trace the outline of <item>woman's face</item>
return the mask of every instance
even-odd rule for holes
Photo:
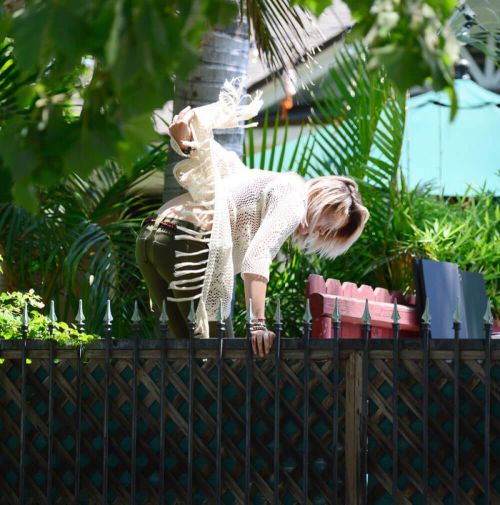
[[[308,227],[308,226],[301,223],[298,227],[297,230],[298,235],[305,236],[310,233],[314,233],[322,236],[326,235],[331,231],[333,227],[332,225],[332,221],[331,217],[327,216],[322,216],[315,225],[313,230]]]
[[[333,228],[332,224],[333,224],[331,219],[327,216],[321,216],[314,228],[313,232],[318,234],[321,236],[328,234],[332,229]]]

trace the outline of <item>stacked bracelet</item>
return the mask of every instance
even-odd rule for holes
[[[260,330],[267,331],[266,322],[265,318],[254,318],[250,320],[251,330],[252,331]]]

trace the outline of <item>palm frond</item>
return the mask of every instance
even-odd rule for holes
[[[358,43],[340,49],[327,77],[320,87],[320,95],[313,96],[314,106],[311,120],[315,142],[314,154],[307,172],[311,177],[331,174],[348,175],[357,180],[364,202],[372,215],[361,237],[346,255],[338,258],[333,262],[323,262],[322,267],[325,275],[346,280],[363,280],[378,285],[390,287],[403,270],[396,263],[404,264],[407,272],[408,255],[401,242],[405,230],[411,226],[412,218],[406,211],[407,202],[402,201],[400,160],[405,120],[405,96],[397,92],[381,69],[376,74],[367,72],[366,63],[368,56],[366,49]]]
[[[290,7],[288,0],[240,0],[240,10],[245,13],[261,58],[271,71],[286,70],[300,62],[311,57],[315,48],[311,37],[312,27],[310,20],[311,15],[305,8],[298,6]]]
[[[276,112],[272,127],[270,127],[269,115],[269,111],[265,110],[261,133],[261,144],[259,152],[255,146],[255,139],[253,129],[248,129],[244,144],[243,161],[248,167],[280,172],[285,171],[305,172],[306,161],[306,154],[309,154],[308,148],[310,131],[303,125],[301,125],[298,135],[293,142],[293,147],[288,143],[289,137],[289,122],[287,117],[282,123],[279,119],[279,112]]]
[[[104,167],[96,170],[86,179],[72,173],[59,185],[40,195],[41,206],[40,213],[34,216],[11,203],[0,204],[0,242],[4,247],[5,265],[4,269],[8,285],[12,288],[25,290],[35,286],[45,300],[56,299],[61,318],[73,317],[80,297],[84,300],[87,328],[93,331],[99,330],[107,297],[118,302],[123,316],[139,294],[144,294],[143,304],[147,304],[147,292],[135,260],[135,241],[140,223],[144,216],[156,209],[158,203],[149,200],[133,189],[154,170],[161,170],[165,160],[165,145],[160,145],[153,148],[135,167],[131,176],[126,176],[116,164],[110,162]]]

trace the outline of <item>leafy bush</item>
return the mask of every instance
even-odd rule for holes
[[[28,303],[29,324],[27,337],[31,339],[53,340],[59,344],[72,346],[76,346],[80,344],[88,344],[99,338],[97,335],[79,332],[74,325],[69,325],[64,322],[53,322],[39,311],[45,306],[40,297],[31,290],[27,293],[13,292],[5,292],[0,294],[0,323],[1,337],[6,340],[13,339],[20,339],[23,337],[22,330],[22,317],[24,310],[24,303]]]
[[[22,338],[22,321],[25,304],[28,303],[28,311],[29,321],[27,338],[47,340],[51,339],[60,344],[74,346],[81,344],[87,344],[100,337],[96,335],[78,331],[74,325],[69,325],[65,322],[51,321],[50,318],[42,314],[39,309],[43,309],[45,306],[40,296],[36,295],[33,289],[26,293],[16,292],[4,292],[0,293],[0,332],[1,338],[6,340]],[[3,273],[2,266],[3,259],[0,255],[0,275]]]
[[[498,245],[500,241],[500,206],[496,197],[490,193],[482,191],[471,194],[467,194],[456,201],[451,203],[442,199],[434,199],[434,212],[417,224],[413,224],[413,231],[402,245],[416,255],[435,260],[457,263],[462,270],[481,272],[484,276],[493,311],[497,316],[500,312],[500,249]]]

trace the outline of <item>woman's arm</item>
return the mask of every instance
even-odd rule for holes
[[[262,276],[255,274],[248,273],[242,275],[244,283],[246,305],[248,308],[248,300],[252,298],[252,308],[253,318],[263,320],[265,325],[265,301],[267,286],[267,280]],[[254,354],[258,354],[261,358],[271,350],[275,337],[274,332],[266,330],[259,330],[251,331],[252,346]]]
[[[244,282],[246,307],[248,304],[248,300],[252,298],[252,307],[253,317],[256,319],[265,319],[265,301],[267,286],[267,280],[262,276],[255,274],[248,273],[242,275]]]
[[[303,181],[294,177],[282,175],[284,176],[276,183],[266,196],[266,202],[260,225],[245,252],[241,267],[241,275],[244,281],[246,302],[251,297],[254,318],[265,319],[265,299],[270,267],[272,261],[285,241],[301,223],[305,213],[307,199]],[[266,344],[270,346],[263,350],[267,353],[275,337],[274,333],[272,340]]]

